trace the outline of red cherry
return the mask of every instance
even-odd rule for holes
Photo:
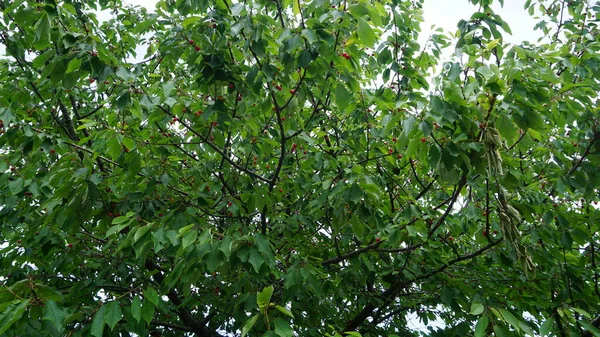
[[[453,241],[455,239],[451,236],[448,237],[449,241]]]
[[[212,124],[213,126],[217,126],[218,124],[218,122],[217,121],[213,121]]]
[[[12,171],[15,171],[15,167],[10,167],[11,172]]]
[[[202,110],[198,110],[197,112],[196,110],[195,116],[199,116],[204,112]]]
[[[392,139],[393,142],[396,142],[397,140],[396,136],[395,138],[394,136]]]
[[[278,91],[281,91],[282,89],[281,85],[277,85],[276,88]]]
[[[232,206],[232,202],[227,202],[227,206],[229,207]]]
[[[92,83],[96,82],[95,81],[95,79],[93,78],[89,78],[89,82]]]
[[[198,51],[196,52],[200,51],[200,47],[198,46],[196,46],[195,49],[195,51]]]
[[[487,231],[483,231],[482,234],[485,238],[486,237],[488,236],[488,232]]]
[[[69,247],[67,248],[72,248],[73,246],[72,242],[71,244],[70,242],[67,246]]]
[[[348,54],[344,52],[343,54],[342,52],[342,57],[347,58],[345,59],[349,58],[349,55]]]
[[[421,140],[422,143],[425,143],[426,142],[426,138],[424,137],[422,137]]]
[[[381,240],[378,236],[375,240],[376,242],[380,242]]]
[[[191,39],[188,41],[190,45],[194,45],[194,40]]]
[[[56,152],[55,149],[51,149],[50,152],[52,154],[54,154]]]
[[[398,159],[402,159],[402,155],[398,155],[397,157]]]
[[[236,86],[232,83],[230,83],[228,87],[230,88],[228,89],[234,89],[235,87]]]
[[[290,95],[291,93],[292,95],[296,93],[296,90],[295,89],[291,89],[290,91]]]
[[[109,217],[113,217],[115,215],[113,213],[109,213],[108,215]]]
[[[388,152],[391,154],[395,151],[391,148],[389,148]]]

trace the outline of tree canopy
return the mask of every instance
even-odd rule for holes
[[[0,60],[0,333],[4,336],[507,336],[600,336],[600,211],[597,205],[600,193],[600,58],[597,19],[600,3],[592,0],[528,0],[523,3],[544,38],[534,43],[509,44],[503,39],[512,29],[491,7],[492,0],[470,0],[477,12],[465,14],[454,33],[435,31],[423,45],[418,45],[423,0],[312,0],[160,0],[154,10],[124,5],[120,0],[0,0],[0,39],[7,53]],[[437,328],[414,329],[411,318],[426,327],[435,320]],[[98,20],[100,10],[111,18]]]

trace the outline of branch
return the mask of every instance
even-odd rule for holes
[[[367,251],[376,249],[383,241],[379,241],[379,242],[374,243],[359,249],[350,252],[340,256],[330,259],[326,260],[322,262],[322,266],[326,266],[343,261],[354,256],[356,256],[362,253]]]
[[[265,178],[260,175],[241,166],[236,163],[224,153],[221,149],[211,142],[208,139],[198,132],[185,122],[182,120],[177,121],[191,132],[202,140],[206,144],[210,147],[227,161],[227,162],[240,171],[246,173],[252,177],[267,183],[271,182],[269,179]],[[160,109],[171,117],[176,117],[170,111],[160,105],[157,105]]]
[[[413,282],[428,278],[445,270],[449,267],[459,262],[470,259],[482,254],[493,247],[502,242],[502,239],[491,243],[472,253],[460,256],[453,259],[446,263],[442,266],[428,273],[409,280],[398,280],[391,285],[388,289],[381,293],[379,297],[385,300],[385,303],[379,307],[384,307],[394,299],[399,291],[406,285]],[[359,313],[346,324],[344,331],[355,331],[368,317],[372,316],[373,313],[378,307],[372,303],[368,303]]]
[[[177,307],[176,311],[179,317],[187,328],[199,337],[225,337],[214,331],[210,330],[206,325],[206,323],[199,321],[194,317],[190,311],[182,307],[183,301],[175,289],[171,289],[167,295],[170,301]],[[162,272],[158,271],[159,269],[157,265],[149,259],[146,259],[145,266],[150,272],[157,271],[152,277],[156,283],[160,284],[164,281],[164,276]]]

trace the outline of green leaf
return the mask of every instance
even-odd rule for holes
[[[151,323],[154,317],[155,311],[156,306],[146,297],[143,299],[141,311],[142,310],[141,314],[142,318],[147,324]]]
[[[473,315],[480,315],[484,310],[484,306],[480,303],[478,303],[474,302],[473,304],[472,302],[470,314]]]
[[[262,291],[257,293],[257,301],[258,305],[262,308],[268,306],[271,300],[272,295],[274,291],[274,287],[272,286],[267,286],[269,287],[265,287]]]
[[[474,336],[477,337],[482,337],[486,335],[486,331],[489,323],[489,319],[487,315],[482,315],[478,320],[475,327],[475,331]]]
[[[187,27],[193,24],[198,22],[198,21],[202,20],[202,18],[198,16],[189,16],[191,17],[187,17],[184,21],[183,19],[182,25],[184,29],[187,29]]]
[[[132,243],[136,243],[138,241],[143,237],[150,231],[151,227],[151,225],[145,225],[147,226],[143,226],[136,229]]]
[[[139,296],[134,296],[131,305],[131,314],[134,319],[139,323],[141,319],[142,315],[142,311],[141,300]]]
[[[110,327],[111,331],[115,329],[114,328],[118,322],[123,318],[119,302],[117,301],[112,301],[107,303],[106,302],[105,308],[106,306],[105,314],[104,319],[105,317],[105,323]]]
[[[144,295],[145,299],[146,299],[156,306],[157,304],[158,306],[159,296],[157,292],[154,288],[150,287],[149,287],[144,291]]]
[[[10,191],[12,195],[18,195],[24,188],[24,180],[20,177],[8,182],[8,186]]]
[[[589,332],[595,337],[600,337],[600,329],[599,329],[592,324],[588,323],[589,322],[582,321],[580,320],[579,322],[582,327]]]
[[[263,256],[255,249],[252,249],[250,252],[249,261],[252,265],[256,273],[259,273],[260,269],[260,268],[265,261]]]
[[[38,20],[34,27],[35,29],[35,37],[33,45],[36,49],[41,50],[46,48],[50,46],[51,42],[51,24],[50,19],[45,11],[44,11]]]
[[[260,314],[257,314],[253,316],[247,321],[246,322],[242,328],[241,333],[241,337],[244,337],[252,328],[256,323],[258,319],[259,315]]]
[[[293,334],[293,330],[288,322],[285,321],[278,318],[277,317],[274,321],[274,327],[275,327],[274,331],[278,336],[283,337],[291,337],[295,334]]]
[[[368,47],[372,47],[375,42],[375,34],[373,30],[369,24],[361,17],[357,18],[357,20],[358,25],[357,30],[358,37],[363,44]]]
[[[355,204],[359,203],[363,196],[363,192],[358,184],[355,182],[348,191],[348,197],[347,199]]]
[[[347,90],[344,84],[340,83],[338,83],[336,87],[335,94],[336,103],[341,110],[345,110],[348,106],[350,102],[352,99],[352,93]]]
[[[112,224],[115,225],[120,224],[129,220],[129,217],[125,216],[120,216],[113,219]]]
[[[554,321],[554,318],[547,318],[544,322],[540,327],[540,335],[543,337],[549,335],[552,329]]]
[[[81,60],[78,58],[73,58],[69,63],[67,68],[66,73],[70,73],[74,71],[79,69],[81,65]]]
[[[414,129],[417,124],[417,121],[415,117],[411,115],[403,121],[402,126],[402,134],[407,138],[410,136]]]
[[[15,300],[9,305],[4,307],[4,311],[0,315],[0,335],[7,331],[14,324],[21,319],[25,311],[29,304],[29,300]],[[5,305],[5,303],[2,304]]]
[[[362,337],[362,336],[359,332],[353,331],[346,331],[348,332],[344,332],[344,335],[352,336],[357,337]]]
[[[120,231],[129,226],[129,223],[125,223],[127,224],[116,225],[109,228],[106,233],[105,238],[107,238],[110,236],[120,232]]]
[[[279,305],[276,305],[275,308],[284,314],[292,318],[295,318],[290,310]]]
[[[56,51],[51,49],[46,51],[38,56],[32,61],[32,65],[36,68],[41,68],[45,66],[45,62],[49,60],[51,57],[55,55]]]
[[[106,309],[104,304],[96,312],[92,321],[91,328],[91,335],[97,337],[102,337],[105,323],[105,313]]]
[[[507,310],[501,308],[497,310],[501,313],[503,320],[510,324],[517,332],[521,331],[520,321],[511,313]]]
[[[196,230],[194,229],[193,229],[189,231],[182,237],[182,249],[186,250],[185,249],[196,241],[198,234]]]

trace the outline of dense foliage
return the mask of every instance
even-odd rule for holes
[[[0,0],[0,39],[7,52],[0,60],[0,335],[5,336],[424,336],[600,336],[600,211],[597,206],[600,190],[600,60],[597,18],[600,4],[592,0],[527,0],[523,7],[536,17],[544,39],[535,44],[508,45],[503,38],[511,29],[490,7],[491,0],[469,0],[480,9],[459,21],[456,36],[435,31],[424,46],[417,44],[423,1],[389,0],[306,1],[302,0],[161,0],[153,11],[125,6],[118,0]],[[415,315],[425,326],[436,320],[442,328],[413,330],[407,320]],[[455,52],[447,62],[440,59],[443,50]],[[111,19],[98,21],[99,10]]]

